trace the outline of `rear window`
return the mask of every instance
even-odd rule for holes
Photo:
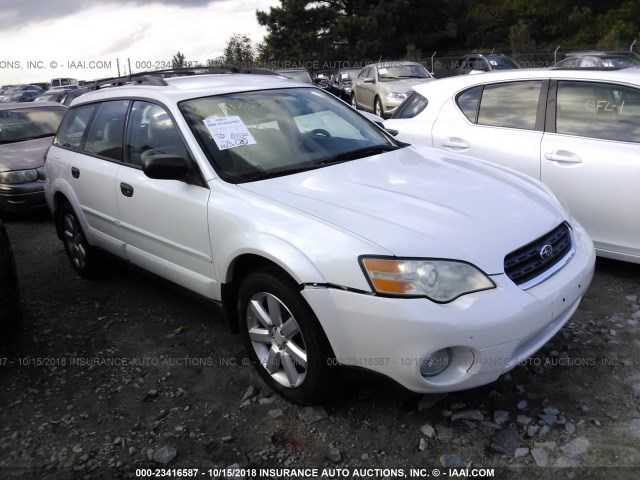
[[[422,112],[427,106],[428,102],[427,98],[416,92],[415,91],[411,96],[404,101],[396,111],[392,118],[397,119],[403,119],[412,118],[416,116]]]
[[[5,144],[52,136],[54,135],[65,114],[66,109],[62,107],[58,108],[54,107],[43,107],[41,108],[19,108],[8,110],[0,111],[0,143]]]

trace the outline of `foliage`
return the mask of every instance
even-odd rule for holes
[[[251,40],[247,35],[235,33],[229,39],[224,50],[223,58],[225,66],[242,67],[250,67],[255,59],[254,51]]]
[[[179,68],[183,68],[185,65],[185,60],[186,58],[184,54],[179,51],[173,56],[172,61],[172,68],[176,69]]]
[[[579,48],[614,48],[627,47],[640,35],[640,0],[585,0],[578,2],[570,0],[307,0],[280,0],[280,4],[265,11],[256,11],[259,24],[267,28],[267,35],[257,49],[261,60],[296,60],[309,62],[317,59],[328,60],[376,60],[382,58],[412,57],[421,54],[427,56],[438,50],[508,50],[526,53],[538,49],[553,49],[560,44],[564,50]]]

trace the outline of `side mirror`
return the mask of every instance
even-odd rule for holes
[[[146,176],[153,179],[170,180],[182,180],[188,175],[189,167],[187,160],[182,157],[176,155],[158,154],[143,159],[142,164],[142,169]]]
[[[363,79],[364,83],[374,83],[375,81],[376,80],[372,77],[368,77]]]

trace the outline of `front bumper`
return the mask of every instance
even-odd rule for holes
[[[0,183],[0,211],[15,213],[46,207],[46,202],[44,192],[44,180],[35,180],[37,181],[20,184],[4,184]]]
[[[491,290],[466,295],[448,304],[436,304],[426,299],[406,299],[388,298],[329,288],[305,288],[302,294],[316,314],[326,333],[338,361],[345,365],[361,367],[386,376],[413,391],[423,393],[463,390],[492,382],[532,355],[553,337],[574,313],[593,276],[595,255],[591,240],[581,227],[574,228],[576,251],[570,262],[554,275],[538,285],[525,291],[516,285],[505,275],[491,276],[498,287]],[[420,374],[420,362],[426,355],[447,347],[452,357],[449,366],[437,376],[425,378]]]

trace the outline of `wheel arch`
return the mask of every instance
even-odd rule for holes
[[[229,257],[231,259],[226,266],[222,269],[224,273],[218,277],[222,279],[220,290],[223,313],[228,326],[233,333],[239,333],[239,324],[237,314],[237,295],[243,280],[251,273],[269,266],[276,268],[298,285],[305,283],[314,282],[322,283],[324,278],[312,262],[301,252],[291,245],[273,237],[261,238],[261,251],[251,248],[244,249]]]

